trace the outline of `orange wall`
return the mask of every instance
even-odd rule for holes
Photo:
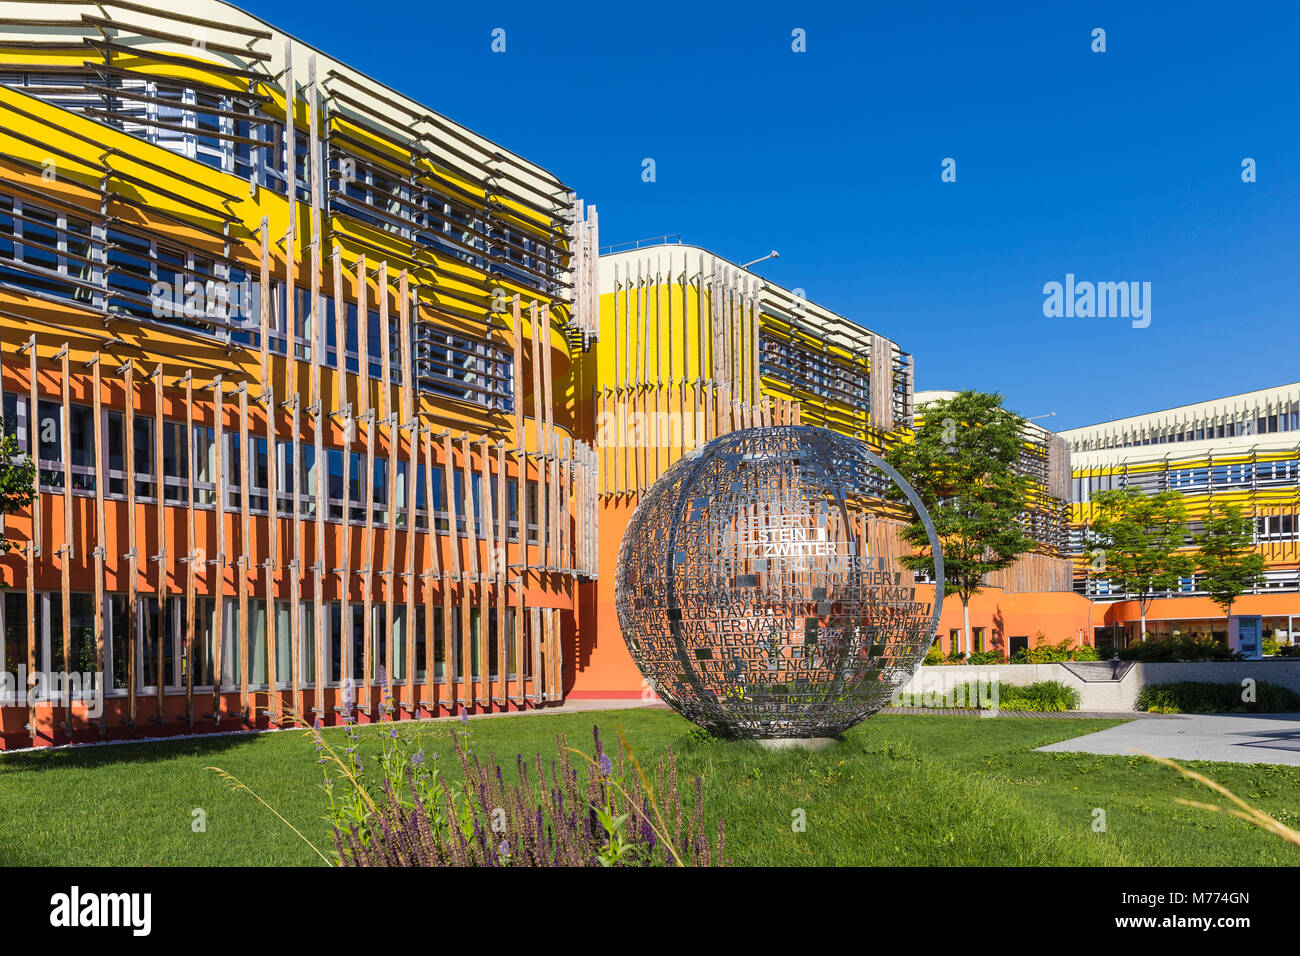
[[[1040,642],[1057,643],[1067,640],[1073,644],[1092,644],[1093,626],[1102,624],[1100,613],[1087,598],[1072,592],[1007,593],[999,588],[987,588],[972,599],[970,607],[970,627],[984,627],[984,650],[999,650],[1006,654],[1008,636],[1028,636],[1030,647],[1037,647]],[[963,628],[962,604],[955,595],[945,598],[938,632],[941,646],[946,654],[953,650],[949,637],[950,630]]]
[[[1187,597],[1155,600],[1148,606],[1147,621],[1166,620],[1185,620],[1227,618],[1224,610],[1207,597]],[[1232,606],[1233,615],[1286,616],[1300,614],[1300,593],[1280,593],[1279,594],[1243,595]],[[1140,610],[1137,601],[1122,601],[1106,605],[1097,604],[1097,625],[1109,625],[1141,621]]]
[[[595,626],[579,629],[572,683],[566,685],[566,697],[577,698],[629,699],[641,697],[644,683],[622,637],[616,611],[614,586],[617,558],[623,534],[635,508],[635,499],[630,495],[601,498],[599,505],[599,577],[592,589],[591,603],[584,605],[586,617]]]

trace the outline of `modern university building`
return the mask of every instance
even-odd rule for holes
[[[1233,605],[1234,615],[1260,616],[1263,634],[1285,644],[1300,642],[1300,383],[1293,383],[1061,432],[1070,447],[1072,466],[1072,534],[1075,590],[1096,604],[1094,636],[1098,647],[1122,646],[1140,639],[1140,616],[1136,601],[1112,586],[1102,573],[1095,573],[1081,547],[1082,533],[1094,515],[1093,494],[1104,489],[1137,487],[1148,493],[1174,489],[1186,499],[1190,535],[1200,532],[1200,520],[1212,505],[1237,504],[1255,521],[1255,549],[1266,561],[1265,579]],[[1196,573],[1153,602],[1147,614],[1147,633],[1157,639],[1174,636],[1227,637],[1228,625],[1222,610],[1205,595]]]
[[[669,241],[600,254],[596,212],[551,172],[220,0],[187,0],[164,9],[125,1],[106,4],[20,2],[0,24],[0,391],[6,430],[37,463],[35,505],[2,520],[12,550],[0,556],[0,749],[286,725],[293,714],[325,722],[515,710],[580,699],[641,697],[643,685],[617,628],[612,573],[621,535],[641,495],[673,461],[717,435],[760,424],[811,423],[859,438],[878,451],[907,438],[919,404],[908,347],[706,250]],[[1023,466],[1038,490],[1026,521],[1040,545],[974,600],[972,649],[1013,649],[1038,638],[1090,642],[1125,609],[1080,579],[1070,552],[1071,484],[1104,453],[1026,422]],[[1289,505],[1261,494],[1265,535],[1296,527],[1293,433]],[[1276,551],[1293,593],[1258,597],[1294,601],[1295,534]],[[961,607],[948,601],[940,628],[946,650],[960,639]]]
[[[0,26],[0,372],[7,429],[38,462],[36,503],[3,529],[15,548],[4,558],[2,747],[278,724],[291,711],[330,723],[355,702],[366,720],[387,700],[403,715],[532,707],[564,698],[561,658],[574,641],[580,598],[598,572],[596,456],[581,437],[574,369],[596,330],[595,219],[555,175],[229,5],[214,0],[169,5],[13,4]],[[27,676],[68,671],[86,678],[26,694]]]

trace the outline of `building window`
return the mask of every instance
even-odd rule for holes
[[[463,334],[425,322],[414,323],[414,373],[418,386],[424,391],[504,412],[513,412],[513,368],[512,353],[497,343]]]
[[[38,204],[22,198],[0,193],[0,284],[39,294],[91,304],[95,304],[100,283],[99,261],[95,253],[95,231],[88,219],[63,210]]]

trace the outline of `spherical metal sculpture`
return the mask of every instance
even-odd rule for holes
[[[685,717],[719,735],[749,738],[809,738],[834,736],[876,712],[910,676],[932,643],[942,604],[942,555],[927,514],[911,488],[890,466],[858,440],[819,427],[781,426],[740,430],[715,439],[672,465],[642,498],[624,534],[616,571],[616,603],[622,632],[636,664],[659,695]],[[897,521],[908,520],[905,501],[923,518],[937,562],[935,601],[917,602],[912,575],[898,564]]]

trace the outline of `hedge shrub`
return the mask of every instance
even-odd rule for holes
[[[1219,661],[1242,660],[1241,655],[1230,651],[1226,645],[1212,639],[1196,638],[1190,636],[1138,643],[1119,651],[1120,660],[1147,662],[1176,661],[1195,661],[1212,660]]]
[[[1255,686],[1255,702],[1245,702],[1242,698],[1244,688],[1240,683],[1187,681],[1144,686],[1138,694],[1137,710],[1159,713],[1275,713],[1300,711],[1300,694],[1280,685],[1258,680]]]
[[[998,706],[1000,710],[1047,712],[1075,710],[1080,706],[1080,695],[1074,688],[1056,681],[1042,681],[1027,685],[1012,685],[998,682]],[[957,701],[965,701],[964,706],[991,709],[991,703],[986,705],[980,698],[980,687],[978,681],[954,686],[951,697]]]

